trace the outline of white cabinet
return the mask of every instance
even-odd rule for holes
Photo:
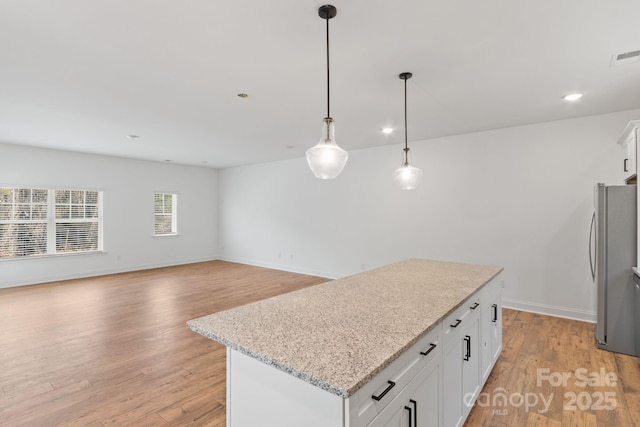
[[[623,157],[623,175],[625,183],[630,184],[637,184],[638,154],[638,146],[640,142],[640,120],[635,120],[628,123],[624,131],[618,141],[618,144],[622,147]],[[637,261],[635,267],[640,268],[640,215],[637,215]],[[640,212],[640,186],[636,188],[637,194],[637,212]]]
[[[458,427],[463,425],[502,350],[501,279],[500,274],[474,295],[465,301],[442,322],[442,347],[429,361],[419,374],[384,407],[367,427],[418,427],[429,426]],[[361,424],[352,424],[357,427]]]
[[[375,417],[377,425],[384,426],[386,421],[380,421],[380,417],[386,410],[384,418],[391,420],[389,412],[396,413],[394,405],[400,405],[399,401],[408,399],[407,394],[413,381],[426,366],[437,360],[439,367],[442,355],[442,325],[438,324],[415,344],[355,393],[349,400],[354,402],[356,406],[352,413],[353,423],[349,425],[367,426]],[[404,403],[400,406],[404,407]]]
[[[419,426],[430,427],[442,426],[442,383],[443,379],[442,366],[442,351],[438,349],[437,353],[434,352],[428,363],[398,395],[367,427],[415,427]]]
[[[502,316],[501,293],[501,281],[494,280],[486,286],[483,295],[481,321],[482,334],[481,351],[482,358],[481,365],[482,376],[481,381],[484,383],[487,379],[502,349]]]
[[[481,387],[480,376],[481,347],[480,314],[482,307],[480,295],[467,301],[451,316],[446,319],[444,327],[450,331],[446,338],[443,360],[443,370],[446,381],[443,388],[444,400],[443,418],[445,427],[461,426],[464,422],[479,393]]]
[[[501,286],[501,279],[499,274],[474,294],[467,298],[452,312],[352,395],[345,398],[331,393],[253,358],[228,348],[227,353],[227,427],[263,426],[268,427],[310,426],[325,427],[459,427],[464,423],[502,349]]]
[[[386,409],[379,414],[369,425],[368,427],[405,427],[409,425],[409,419],[407,418],[405,413],[406,409],[401,405],[390,405]]]
[[[415,422],[412,427],[421,426],[442,426],[442,380],[443,376],[442,369],[442,361],[441,357],[437,357],[429,364],[424,368],[420,377],[416,379],[418,384],[417,389],[413,394],[413,399],[410,399],[410,403],[413,401],[417,403],[414,409]]]
[[[480,368],[481,356],[479,343],[481,338],[480,331],[480,319],[479,312],[475,312],[471,317],[463,332],[463,340],[464,346],[463,350],[462,365],[463,374],[462,375],[463,387],[462,389],[463,393],[462,397],[464,418],[468,415],[476,400],[481,388],[480,377]]]
[[[621,145],[623,153],[623,177],[626,183],[635,183],[637,180],[637,150],[640,126],[640,120],[638,120],[629,122],[618,142],[619,145]]]
[[[443,387],[443,414],[444,426],[458,426],[462,424],[463,419],[462,382],[462,374],[463,376],[462,366],[463,342],[458,335],[454,339],[445,346],[443,357],[444,361],[443,366],[443,373],[446,381]]]

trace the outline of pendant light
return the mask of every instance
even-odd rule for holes
[[[405,144],[403,160],[401,167],[396,170],[393,176],[394,180],[400,189],[407,190],[415,189],[419,184],[422,178],[423,174],[422,170],[409,164],[409,153],[407,133],[407,80],[412,77],[412,73],[408,72],[404,72],[399,75],[399,79],[404,80],[404,115],[405,137]]]
[[[331,5],[323,5],[318,10],[318,14],[321,18],[326,20],[326,42],[327,50],[326,54],[327,64],[327,115],[323,122],[322,136],[318,144],[306,151],[306,156],[309,167],[317,178],[324,179],[332,179],[338,176],[343,169],[348,159],[348,153],[336,144],[335,139],[334,123],[330,115],[330,101],[329,44],[329,20],[337,15],[337,9]]]

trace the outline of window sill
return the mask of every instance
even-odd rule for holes
[[[151,236],[154,238],[161,238],[172,237],[176,237],[180,235],[179,233],[170,233],[168,234],[155,234]]]
[[[91,256],[107,254],[107,251],[97,250],[99,251],[93,251],[75,252],[55,254],[39,255],[28,256],[8,258],[0,258],[0,262],[5,262],[18,261],[38,259],[47,259],[64,257],[83,256]]]

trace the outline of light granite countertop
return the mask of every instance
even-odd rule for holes
[[[415,259],[405,261],[206,316],[188,321],[188,326],[194,331],[339,396],[348,398],[429,331],[473,294],[503,270],[499,267]]]

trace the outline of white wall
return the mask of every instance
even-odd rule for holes
[[[412,257],[497,265],[505,267],[506,287],[503,294],[505,306],[595,321],[595,298],[588,257],[588,237],[592,208],[592,193],[595,182],[622,183],[622,153],[616,141],[629,120],[640,118],[639,110],[429,140],[410,144],[415,165],[424,169],[424,178],[418,190],[406,192],[393,188],[391,174],[399,165],[402,145],[352,151],[346,168],[335,181],[314,179],[303,158],[222,170],[219,177],[219,225],[221,258],[228,260],[330,277],[340,277]]]
[[[217,232],[217,170],[93,155],[0,144],[0,186],[95,189],[104,191],[104,254],[89,254],[0,261],[0,288],[42,282],[216,259],[218,243]],[[153,237],[153,194],[156,190],[178,193],[178,236],[166,237]]]

